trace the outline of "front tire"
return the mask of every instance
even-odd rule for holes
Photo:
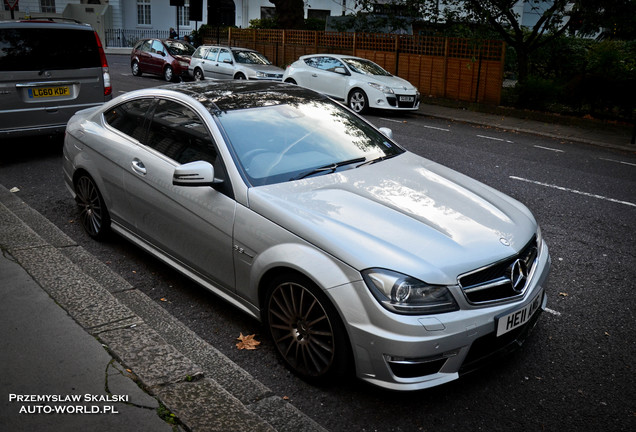
[[[205,79],[203,72],[200,68],[196,68],[193,74],[195,82],[196,81],[200,81]]]
[[[348,99],[348,104],[351,109],[356,113],[361,114],[367,111],[369,104],[368,99],[366,95],[361,89],[355,89],[350,92]]]
[[[174,74],[173,70],[171,66],[167,66],[164,70],[164,77],[165,81],[170,82],[172,82],[174,79]]]
[[[275,279],[270,285],[267,293],[265,319],[268,331],[277,349],[278,353],[290,370],[305,380],[319,384],[329,382],[345,374],[349,361],[349,351],[346,332],[337,312],[324,293],[309,279],[295,274],[289,274]]]
[[[236,80],[246,80],[246,76],[244,74],[240,73],[238,73],[235,77]]]
[[[106,238],[110,230],[111,219],[103,198],[94,181],[88,174],[81,174],[75,181],[76,200],[80,214],[80,221],[84,229],[89,236],[97,240],[102,240]]]

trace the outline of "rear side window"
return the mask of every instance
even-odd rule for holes
[[[58,28],[27,27],[29,28],[6,28],[0,29],[0,71],[32,71],[53,70],[76,69],[101,67],[101,62],[94,31]]]
[[[145,136],[145,125],[146,115],[149,109],[153,99],[142,99],[140,100],[135,100],[116,106],[104,114],[105,121],[111,126],[117,129],[127,135],[143,143]]]

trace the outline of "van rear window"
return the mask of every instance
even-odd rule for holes
[[[94,33],[93,31],[52,28],[6,28],[0,29],[0,71],[33,71],[75,69],[101,67],[100,57]]]

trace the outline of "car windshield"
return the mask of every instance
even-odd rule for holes
[[[186,55],[190,56],[194,53],[195,49],[194,47],[184,42],[176,40],[166,40],[165,43],[171,55]]]
[[[308,100],[299,98],[296,102],[259,107],[225,111],[215,114],[225,132],[239,167],[244,173],[251,185],[256,186],[284,182],[333,172],[337,170],[352,169],[364,164],[400,154],[404,151],[371,126],[336,103],[328,100]]]
[[[267,65],[272,64],[266,57],[261,54],[257,52],[240,50],[233,50],[234,57],[238,63],[246,64]]]
[[[391,74],[375,63],[368,60],[363,59],[351,58],[345,58],[341,60],[343,60],[352,71],[358,73],[367,75],[386,76],[391,76]]]

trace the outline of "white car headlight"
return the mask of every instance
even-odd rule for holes
[[[382,92],[386,94],[394,94],[394,93],[393,89],[392,89],[387,86],[372,82],[368,82],[368,85],[376,89],[377,90]]]
[[[431,285],[412,277],[385,269],[369,269],[362,272],[363,279],[377,300],[386,308],[391,311],[402,314],[415,314],[420,315],[449,312],[460,309],[447,286]]]
[[[261,71],[256,71],[256,77],[261,78],[266,77],[266,73]]]

